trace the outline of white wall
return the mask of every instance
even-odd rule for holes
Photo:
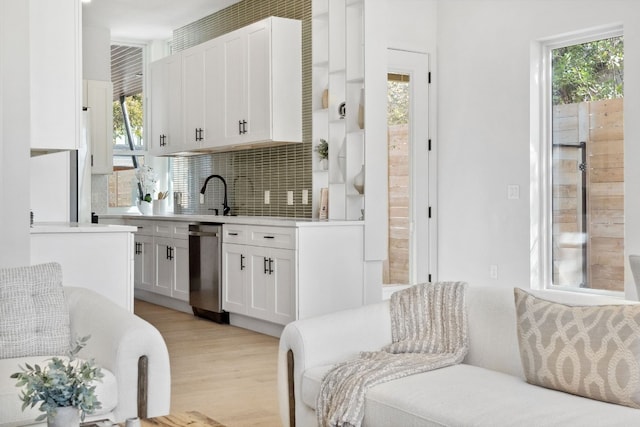
[[[30,144],[29,75],[29,52],[23,48],[29,45],[29,2],[0,0],[0,267],[28,265],[30,261],[29,228],[29,162]]]
[[[533,41],[587,28],[623,22],[625,35],[625,179],[626,185],[625,218],[626,223],[625,244],[627,253],[640,253],[640,170],[632,160],[640,158],[638,114],[640,107],[640,2],[633,0],[520,0],[460,0],[438,2],[438,71],[439,209],[439,271],[441,280],[466,280],[472,284],[493,283],[529,286],[530,211],[535,205],[529,202],[530,78],[530,46]],[[520,200],[507,200],[508,184],[520,185]],[[489,278],[490,264],[499,265],[498,281]],[[629,273],[626,280],[628,287],[632,280]]]

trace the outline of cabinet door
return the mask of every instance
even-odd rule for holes
[[[271,95],[271,85],[272,79],[271,70],[270,27],[267,20],[250,26],[247,33],[246,86],[246,103],[247,111],[245,115],[247,122],[245,140],[258,141],[271,139],[271,116],[272,112]]]
[[[151,141],[149,141],[149,149],[153,155],[163,155],[179,151],[184,147],[182,122],[182,54],[176,54],[152,63],[150,67],[151,97]]]
[[[80,133],[82,89],[81,14],[81,4],[79,0],[30,0],[30,45],[20,47],[30,51],[30,93],[26,95],[31,97],[31,149],[37,151],[78,149]]]
[[[218,41],[215,43],[210,43],[205,46],[204,53],[205,83],[204,93],[205,97],[205,134],[201,146],[205,148],[213,148],[223,144],[224,134],[224,123],[225,119],[224,110],[225,87],[223,49],[222,43]]]
[[[113,86],[111,82],[103,81],[85,80],[86,103],[85,106],[89,108],[90,113],[90,140],[91,162],[91,174],[111,174],[113,171]]]
[[[246,246],[248,253],[249,266],[247,312],[249,316],[265,320],[271,320],[272,306],[269,287],[270,286],[269,265],[269,258],[268,249],[250,246]]]
[[[269,289],[271,293],[270,298],[273,305],[271,312],[272,316],[270,320],[279,324],[286,324],[296,319],[296,302],[295,294],[296,272],[295,251],[291,250],[277,249],[272,249],[269,257],[271,264],[269,271],[269,275],[271,282]]]
[[[167,75],[168,67],[165,61],[161,60],[152,63],[149,68],[150,76],[150,106],[151,111],[150,117],[151,139],[147,142],[148,150],[155,154],[160,154],[164,148],[164,141],[168,132],[167,106],[168,96],[166,84],[168,77]]]
[[[246,35],[241,32],[233,32],[223,39],[225,78],[224,116],[225,114],[224,129],[224,134],[225,144],[232,144],[241,142],[243,139],[243,121],[247,121],[245,104],[246,94],[245,53]]]
[[[144,290],[153,291],[154,287],[154,274],[155,270],[154,245],[152,236],[142,235],[136,234],[134,238],[135,243],[134,274],[134,284],[135,288]]]
[[[188,256],[189,252],[188,244],[188,240],[180,239],[173,239],[173,252],[172,252],[174,268],[172,293],[171,294],[172,297],[184,301],[189,301],[189,260]]]
[[[205,69],[204,52],[202,46],[197,46],[183,52],[183,69],[184,105],[183,103],[184,123],[185,149],[198,148],[208,129],[205,129]]]
[[[168,125],[167,144],[164,151],[170,153],[183,150],[184,143],[182,112],[183,107],[182,98],[182,55],[176,54],[167,58],[167,107],[168,108],[167,115]]]
[[[154,238],[154,244],[155,264],[156,268],[155,273],[155,285],[152,291],[160,294],[170,296],[172,291],[174,279],[174,262],[171,256],[172,240],[164,238]]]
[[[246,293],[245,280],[248,262],[247,257],[246,247],[242,245],[222,243],[222,276],[223,309],[229,312],[242,314],[246,314]]]

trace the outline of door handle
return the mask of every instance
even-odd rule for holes
[[[242,130],[242,121],[240,120],[239,119],[238,124],[239,135],[242,135],[243,131]]]
[[[245,134],[247,133],[247,127],[246,129],[247,122],[246,120],[242,120],[242,132],[240,133]]]
[[[264,274],[269,274],[268,261],[269,260],[265,257],[263,257],[263,262]]]
[[[244,261],[245,259],[245,257],[242,253],[240,256],[240,269],[243,270],[245,269]]]
[[[270,257],[268,262],[269,266],[269,273],[270,275],[273,274],[274,270],[273,269],[273,259],[271,258]]]

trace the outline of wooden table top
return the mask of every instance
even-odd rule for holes
[[[188,411],[190,412],[177,413],[164,416],[141,420],[141,427],[186,427],[184,426],[193,427],[225,427],[224,425],[196,411]],[[118,426],[125,427],[125,423],[122,423]]]

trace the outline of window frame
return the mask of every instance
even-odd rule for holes
[[[624,298],[624,292],[586,288],[568,287],[553,284],[552,231],[552,175],[553,169],[552,130],[552,73],[551,52],[555,49],[624,35],[623,24],[602,26],[543,39],[533,42],[530,51],[530,136],[530,253],[530,288],[535,289],[543,289],[612,296]]]

